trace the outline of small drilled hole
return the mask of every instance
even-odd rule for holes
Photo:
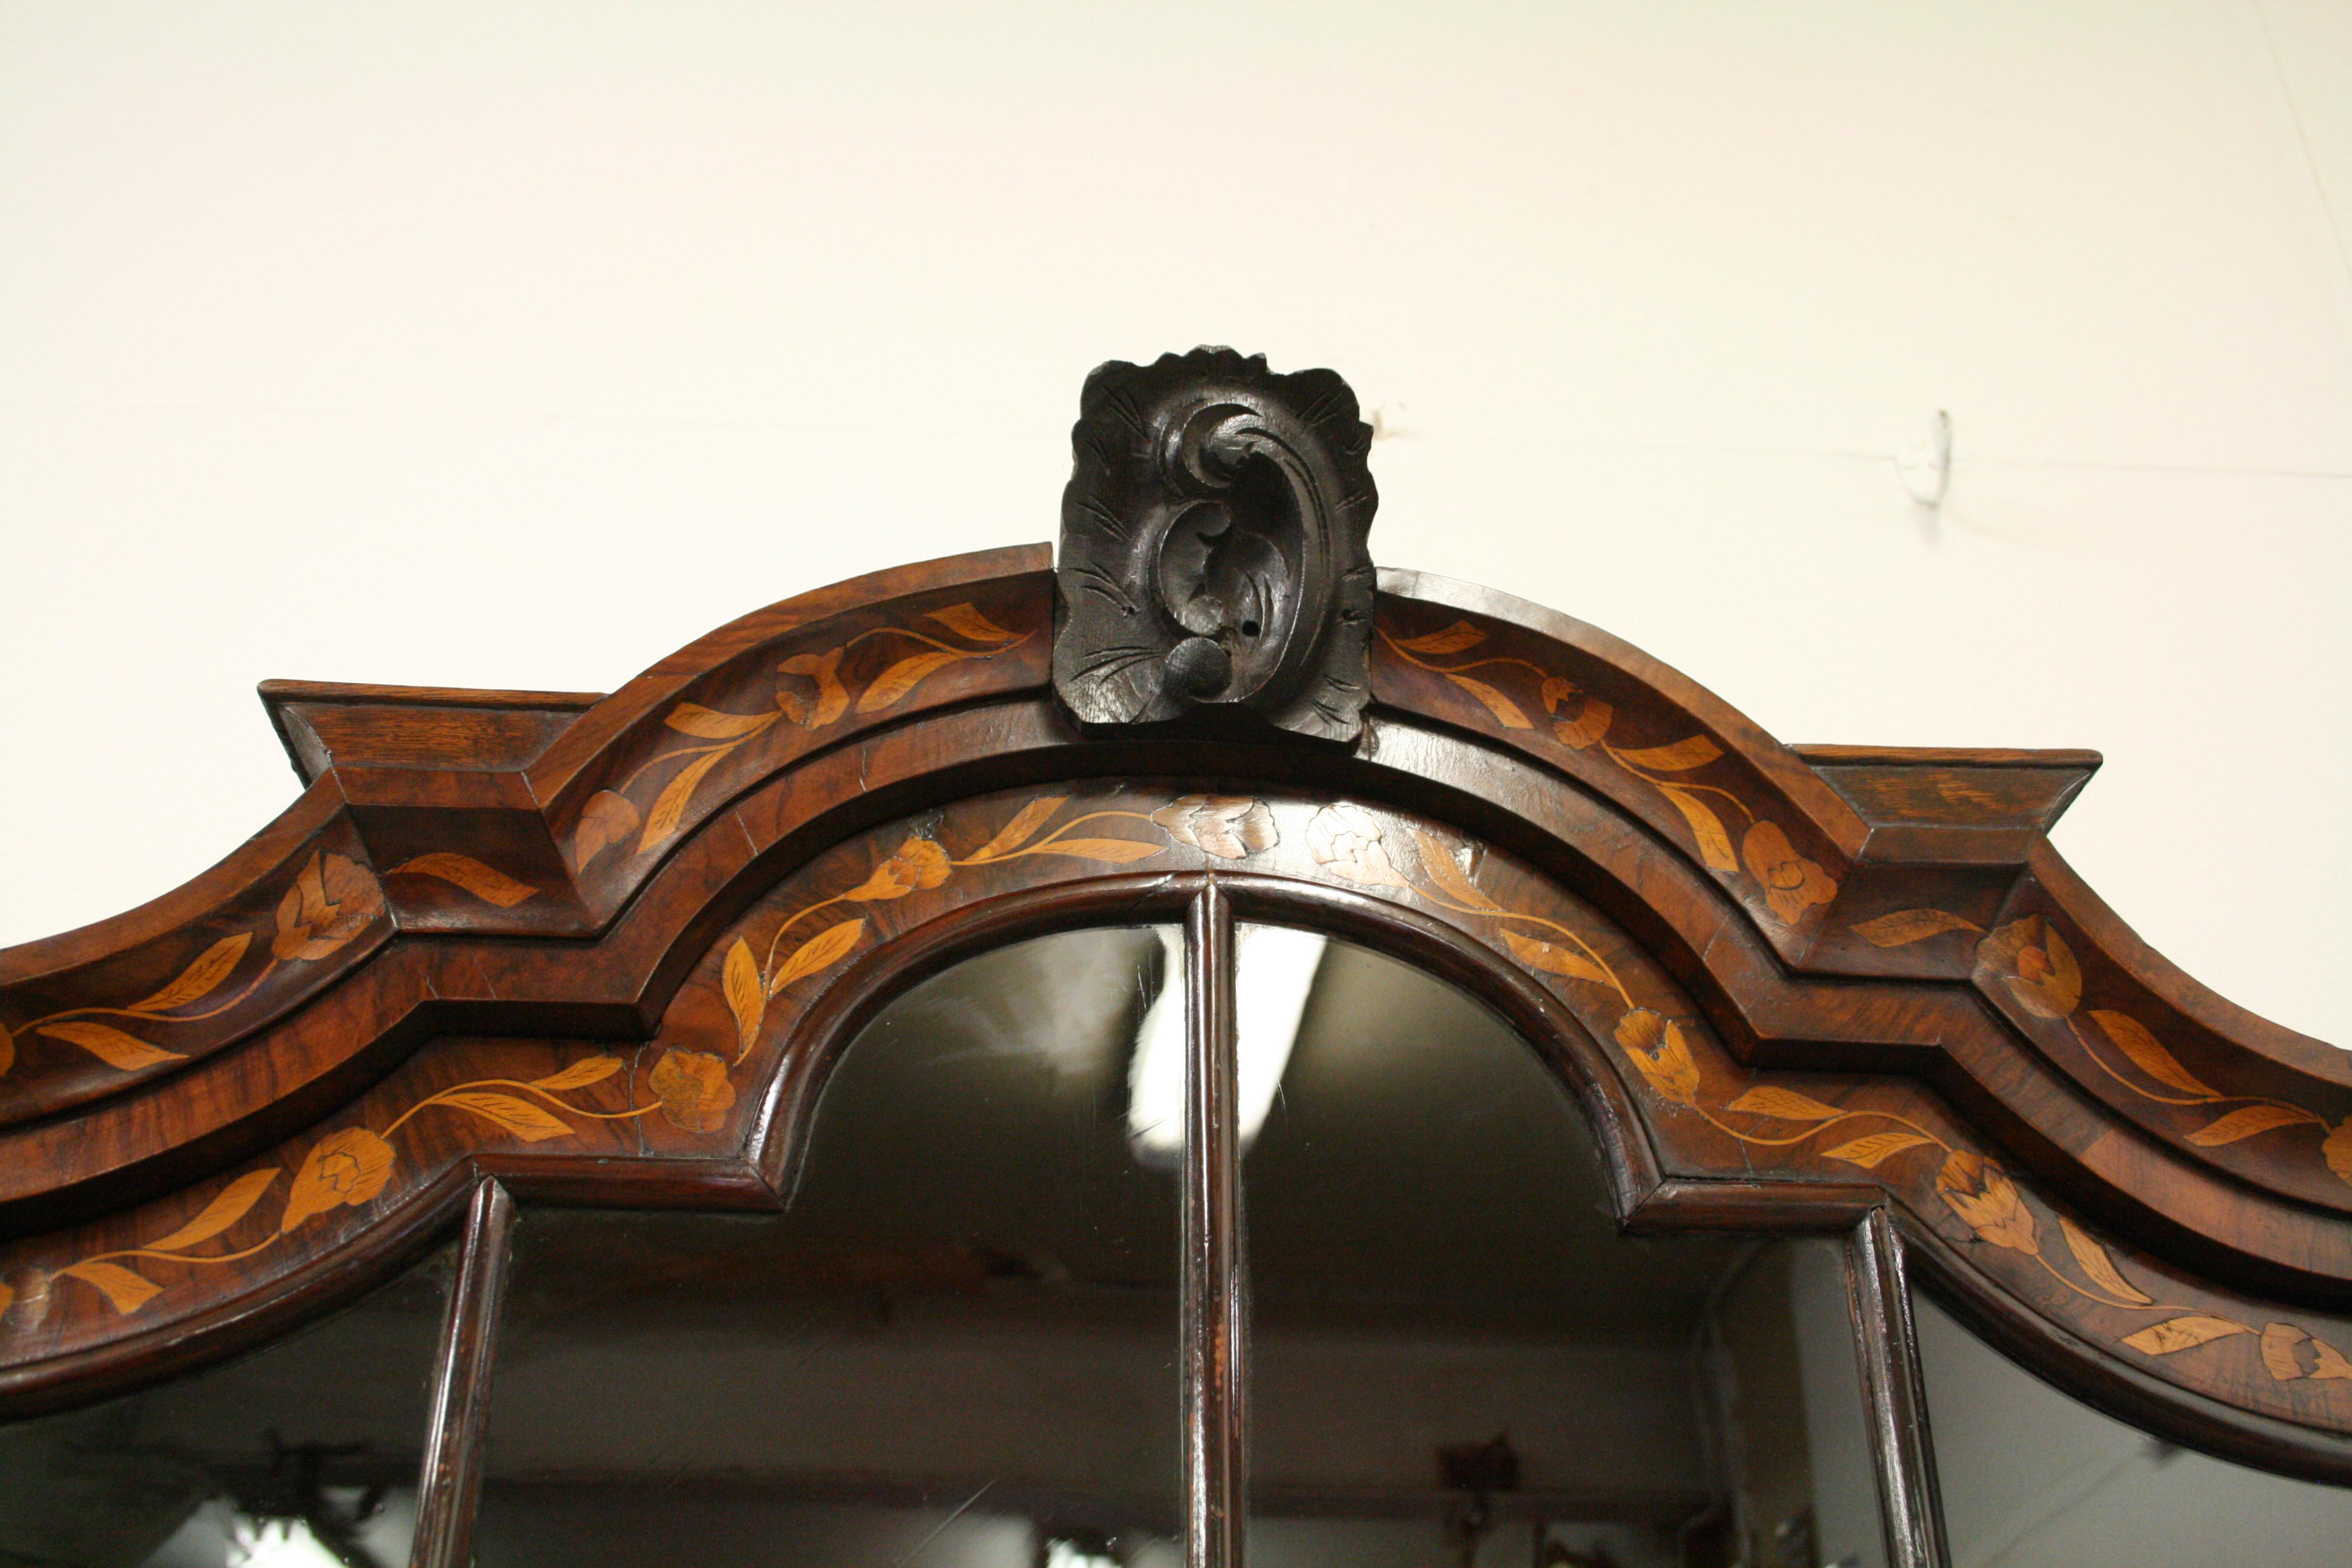
[[[1240,630],[1244,637],[1255,637],[1259,633],[1260,627],[1258,622],[1254,619],[1246,619],[1241,623]]]

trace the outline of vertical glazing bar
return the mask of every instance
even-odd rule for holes
[[[1926,1399],[1901,1245],[1886,1207],[1874,1207],[1847,1237],[1846,1276],[1857,1359],[1869,1423],[1890,1568],[1948,1568],[1948,1557]]]
[[[1230,903],[1213,879],[1195,900],[1188,915],[1186,951],[1185,1197],[1183,1210],[1183,1372],[1185,1382],[1186,1560],[1189,1568],[1241,1568],[1245,1501],[1244,1429],[1244,1311],[1239,1194],[1234,929]]]
[[[411,1559],[412,1568],[466,1568],[469,1562],[493,1365],[516,1210],[509,1194],[494,1180],[484,1179],[475,1187],[436,1364]]]

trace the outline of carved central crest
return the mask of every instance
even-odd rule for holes
[[[1054,676],[1057,692],[1083,724],[1166,724],[1203,710],[1244,710],[1284,729],[1328,740],[1351,741],[1360,730],[1375,576],[1365,542],[1378,499],[1365,460],[1371,435],[1345,381],[1328,369],[1275,375],[1262,357],[1207,347],[1144,366],[1113,361],[1088,376],[1073,437],[1075,468],[1062,507]]]

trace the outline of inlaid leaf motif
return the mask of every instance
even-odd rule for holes
[[[1981,928],[1962,917],[1939,910],[1923,908],[1895,911],[1853,924],[1850,929],[1875,947],[1889,948],[1910,944],[1942,933],[1958,931],[1979,931]]]
[[[172,983],[148,997],[129,1005],[128,1011],[142,1013],[161,1013],[182,1007],[207,996],[226,980],[242,958],[251,942],[252,932],[240,932],[213,943]]]
[[[1696,735],[1668,745],[1618,752],[1620,760],[1640,768],[1659,772],[1676,772],[1692,770],[1718,759],[1722,754],[1720,748],[1706,735]]]
[[[2069,1249],[2087,1278],[2114,1298],[2137,1305],[2151,1305],[2153,1300],[2126,1280],[2105,1248],[2095,1238],[2063,1215],[2057,1216],[2061,1230]]]
[[[1729,1103],[1728,1110],[1790,1121],[1813,1121],[1829,1120],[1843,1114],[1839,1108],[1825,1104],[1808,1096],[1781,1087],[1767,1085],[1752,1089]]]
[[[739,1058],[748,1053],[757,1036],[763,1018],[766,994],[757,960],[744,939],[739,937],[730,947],[722,964],[722,988],[739,1034]]]
[[[1659,785],[1661,794],[1678,810],[1692,831],[1705,864],[1715,870],[1737,872],[1740,866],[1721,820],[1698,796],[1670,785]]]
[[[2124,1013],[2096,1008],[2089,1014],[2111,1041],[2144,1073],[2170,1088],[2211,1100],[2221,1098],[2218,1092],[2195,1077],[2138,1021]]]
[[[1486,912],[1498,912],[1503,907],[1478,888],[1443,842],[1431,834],[1417,827],[1411,830],[1423,872],[1439,889],[1456,903]]]
[[[568,1090],[589,1086],[601,1081],[621,1069],[624,1064],[620,1058],[609,1055],[593,1055],[580,1059],[553,1075],[532,1080],[536,1087],[551,1091]]]
[[[1934,1140],[1920,1134],[1905,1131],[1888,1131],[1862,1137],[1825,1151],[1826,1157],[1853,1163],[1864,1169],[1871,1169],[1889,1157],[1909,1149],[1933,1144]]]
[[[835,923],[797,948],[778,968],[769,983],[769,994],[774,995],[797,980],[827,968],[847,954],[856,945],[866,921],[860,918]]]
[[[59,1270],[61,1274],[79,1279],[100,1289],[119,1314],[127,1315],[137,1310],[162,1290],[162,1287],[128,1268],[110,1262],[94,1261],[76,1264]]]
[[[2231,1143],[2278,1127],[2299,1124],[2325,1124],[2324,1119],[2301,1108],[2279,1104],[2257,1104],[2241,1108],[2189,1134],[2187,1141],[2196,1145],[2210,1147]]]
[[[746,715],[718,710],[692,702],[681,702],[663,721],[668,727],[698,738],[716,741],[736,740],[764,731],[779,717],[774,711]]]
[[[1121,864],[1134,862],[1164,852],[1165,845],[1127,839],[1089,837],[1048,840],[1036,846],[1033,852]]]
[[[537,889],[468,856],[444,850],[416,857],[393,868],[390,874],[425,875],[456,885],[478,899],[500,908],[511,908],[537,895]]]
[[[935,649],[906,658],[884,670],[857,700],[855,710],[863,715],[887,708],[907,697],[916,687],[938,670],[971,656],[959,650]]]
[[[1005,644],[1019,640],[1017,635],[998,626],[968,603],[959,603],[928,613],[928,617],[971,641],[987,644]]]
[[[464,1110],[525,1141],[533,1142],[571,1134],[572,1128],[549,1110],[515,1096],[482,1090],[447,1090],[435,1097],[435,1102]]]
[[[1624,1015],[1615,1031],[1615,1037],[1654,1091],[1669,1100],[1687,1106],[1695,1106],[1701,1075],[1677,1023],[1652,1010],[1641,1007]]]
[[[281,1173],[273,1167],[247,1173],[229,1184],[186,1224],[161,1238],[144,1244],[144,1250],[176,1251],[209,1239],[230,1228],[246,1215]]]
[[[1519,963],[1530,968],[1606,984],[1613,984],[1607,970],[1571,948],[1528,937],[1506,929],[1499,935]]]
[[[2253,1332],[2249,1326],[2223,1318],[2200,1313],[2173,1318],[2122,1338],[2121,1343],[2152,1356],[2171,1354],[2227,1337]]]
[[[609,789],[596,792],[585,805],[572,839],[572,864],[575,871],[584,868],[607,847],[623,842],[640,826],[641,818],[635,805],[625,796]]]
[[[848,695],[837,670],[847,650],[845,645],[817,653],[798,654],[786,658],[778,667],[782,672],[803,677],[813,681],[817,689],[814,705],[803,710],[797,696],[780,690],[778,700],[784,711],[812,730],[823,728],[837,721],[848,709]]]
[[[1067,795],[1048,795],[1031,801],[970,858],[976,861],[985,861],[998,858],[1024,845],[1068,799]],[[1190,799],[1202,799],[1206,797],[1186,797]]]
[[[1491,684],[1465,675],[1444,671],[1447,679],[1477,700],[1506,727],[1515,729],[1532,729],[1532,722],[1516,703]]]
[[[1486,640],[1486,633],[1464,621],[1457,621],[1448,627],[1415,637],[1393,641],[1395,647],[1404,651],[1427,657],[1444,657],[1464,651]]]
[[[118,1070],[132,1071],[185,1058],[184,1054],[163,1049],[112,1026],[81,1019],[37,1026],[36,1034],[60,1039],[84,1049]]]
[[[637,853],[645,854],[675,834],[697,786],[731,749],[730,745],[702,754],[679,772],[657,796],[640,837]]]

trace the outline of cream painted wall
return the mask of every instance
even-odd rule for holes
[[[901,560],[1051,535],[1079,381],[1093,363],[1218,341],[1344,372],[1382,416],[1376,556],[1506,587],[1630,637],[1795,741],[2100,747],[2110,763],[2058,833],[2063,850],[2149,940],[2223,994],[2294,1026],[2352,1043],[2341,889],[2352,873],[2344,781],[2352,772],[2352,12],[2342,2],[1290,5],[0,5],[0,942],[68,928],[156,895],[224,854],[295,790],[250,689],[262,677],[606,689],[703,629],[773,597]],[[1959,460],[1940,516],[1913,505],[1891,459],[1952,410]]]

